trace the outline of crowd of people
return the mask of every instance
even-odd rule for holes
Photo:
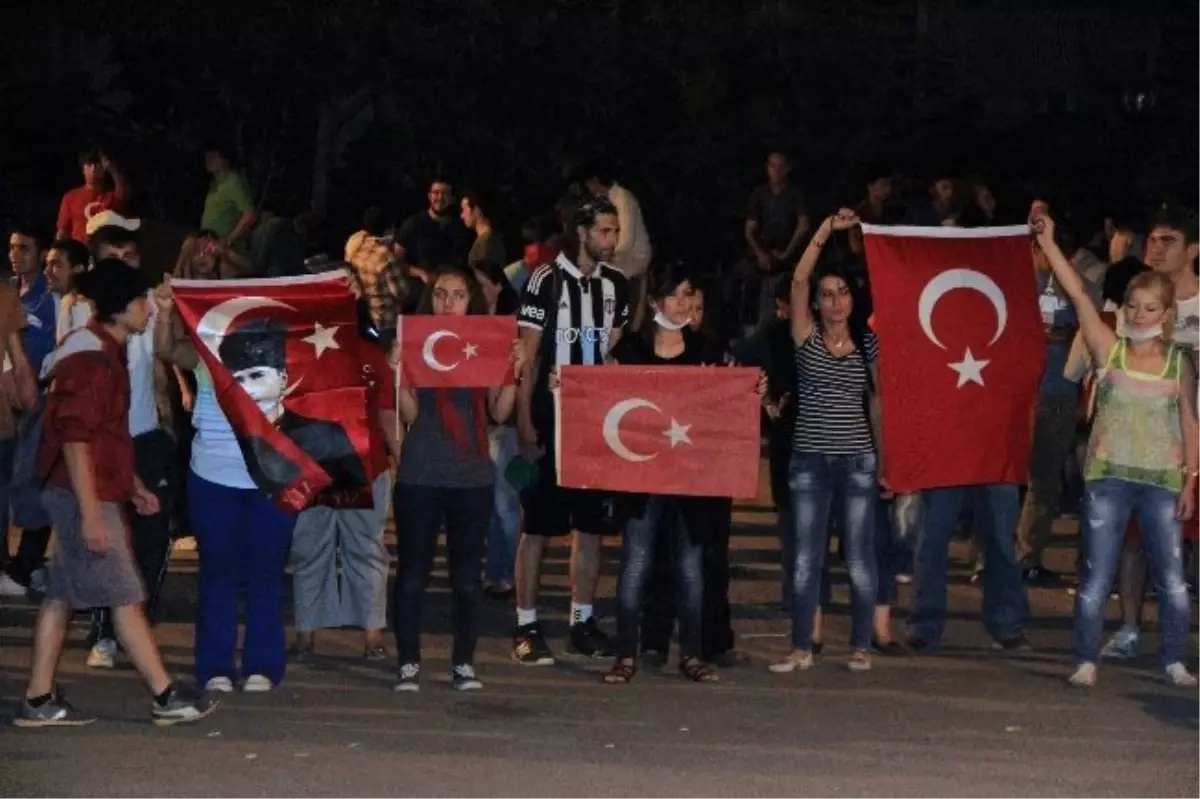
[[[532,667],[556,663],[538,612],[547,540],[570,536],[569,652],[613,662],[605,683],[629,684],[641,664],[665,665],[677,616],[679,674],[700,684],[720,681],[720,669],[744,664],[729,620],[730,499],[622,494],[562,487],[555,473],[557,367],[567,365],[747,365],[760,368],[762,417],[780,540],[780,601],[792,624],[790,652],[769,669],[780,674],[810,669],[823,649],[832,535],[850,579],[850,670],[868,671],[875,658],[936,651],[945,631],[949,539],[962,527],[976,544],[984,628],[1002,650],[1029,650],[1027,588],[1066,584],[1042,562],[1062,501],[1083,495],[1071,684],[1095,685],[1100,658],[1137,655],[1148,574],[1158,599],[1164,675],[1177,687],[1197,684],[1185,666],[1190,608],[1185,537],[1194,545],[1197,486],[1196,356],[1200,337],[1199,241],[1195,214],[1160,205],[1149,222],[1110,218],[1090,237],[1055,200],[1037,197],[1030,208],[1030,270],[1045,327],[1047,364],[1036,408],[1029,484],[949,486],[898,497],[883,480],[879,361],[904,355],[881,348],[871,327],[872,300],[860,223],[978,226],[996,219],[996,201],[987,185],[936,177],[925,202],[906,209],[893,201],[893,174],[881,167],[865,178],[863,201],[820,220],[811,217],[783,153],[772,153],[744,220],[746,259],[722,277],[655,253],[637,199],[603,164],[582,170],[561,201],[523,226],[521,258],[508,262],[495,196],[433,179],[426,208],[396,224],[375,207],[334,258],[311,252],[303,224],[266,213],[221,149],[205,156],[212,180],[198,228],[183,242],[174,277],[214,280],[345,269],[358,297],[363,360],[374,375],[370,417],[379,434],[370,455],[371,508],[282,511],[261,491],[175,305],[169,281],[154,286],[141,262],[132,188],[112,160],[94,150],[81,158],[84,185],[65,194],[53,239],[26,223],[9,226],[10,283],[0,284],[0,468],[2,528],[21,527],[17,554],[3,553],[0,595],[42,594],[31,676],[15,723],[20,726],[79,725],[95,719],[70,705],[53,680],[69,621],[77,610],[91,613],[88,667],[111,668],[121,652],[147,681],[156,724],[196,721],[214,710],[216,693],[272,691],[284,680],[288,664],[311,658],[321,629],[361,628],[364,659],[387,660],[388,604],[398,665],[397,692],[420,689],[422,609],[439,538],[444,533],[453,603],[452,685],[458,690],[480,690],[474,655],[484,599],[514,604],[513,660]],[[396,320],[410,314],[516,316],[519,334],[512,346],[513,386],[493,389],[394,389]],[[174,536],[194,535],[199,559],[194,686],[168,677],[150,628]],[[271,422],[283,418],[282,391],[254,393],[285,370],[283,332],[250,322],[237,331],[273,369],[229,367]],[[621,536],[615,641],[599,625],[595,608],[604,536]],[[1118,571],[1124,625],[1104,647],[1101,638],[1107,600]],[[891,617],[898,583],[915,583],[906,636],[894,636]],[[389,509],[395,520],[397,559],[391,597],[384,533]],[[288,646],[284,602],[290,565],[295,638]],[[238,663],[239,605],[244,601],[245,637]],[[52,529],[59,545],[44,567]]]

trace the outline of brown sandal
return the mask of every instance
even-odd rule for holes
[[[609,672],[603,676],[603,680],[606,684],[613,685],[620,685],[629,684],[636,674],[637,670],[635,662],[631,660],[627,661],[617,660]]]
[[[681,660],[679,667],[680,674],[691,681],[699,683],[712,683],[720,681],[720,674],[695,656]]]

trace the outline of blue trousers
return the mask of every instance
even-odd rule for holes
[[[199,592],[195,639],[195,678],[201,687],[216,676],[237,680],[239,673],[236,660],[240,592],[245,591],[245,628],[241,675],[263,675],[277,685],[285,676],[286,648],[283,602],[285,571],[296,516],[278,509],[258,489],[238,489],[211,483],[190,472],[187,485],[189,514],[199,554]]]

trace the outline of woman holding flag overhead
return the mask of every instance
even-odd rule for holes
[[[1137,275],[1127,286],[1123,310],[1124,328],[1121,337],[1101,319],[1082,282],[1055,242],[1053,219],[1037,214],[1031,224],[1058,280],[1077,310],[1083,337],[1094,363],[1106,365],[1097,390],[1095,418],[1085,465],[1084,570],[1076,598],[1072,648],[1076,667],[1068,682],[1077,687],[1090,687],[1096,684],[1105,606],[1117,567],[1128,519],[1136,517],[1158,595],[1163,633],[1162,663],[1167,681],[1174,686],[1193,687],[1198,683],[1184,665],[1190,610],[1181,552],[1181,523],[1194,515],[1198,460],[1195,371],[1186,355],[1164,334],[1174,308],[1174,286],[1166,277],[1154,272]]]
[[[401,388],[398,399],[401,418],[408,429],[403,441],[393,501],[396,512],[398,551],[397,575],[393,593],[393,624],[397,641],[400,671],[395,691],[419,691],[421,604],[431,571],[439,533],[445,524],[454,609],[452,679],[455,690],[482,689],[473,667],[481,596],[480,566],[494,506],[495,471],[489,455],[488,420],[503,423],[512,413],[516,397],[515,385],[492,388]],[[422,313],[443,316],[488,315],[488,303],[473,271],[452,265],[440,268],[432,277],[421,304]],[[525,364],[524,350],[514,337],[512,345],[512,374],[520,376]],[[435,343],[446,331],[434,332],[426,341]],[[406,359],[403,375],[412,374]]]
[[[879,495],[878,475],[879,455],[877,341],[867,322],[868,304],[861,283],[840,264],[817,265],[823,248],[835,231],[847,230],[860,223],[854,212],[844,209],[821,223],[796,268],[792,280],[791,321],[797,361],[796,418],[789,481],[795,546],[792,600],[792,653],[769,669],[777,674],[807,669],[813,665],[813,625],[819,597],[821,576],[828,545],[827,531],[830,514],[835,506],[843,512],[840,527],[851,586],[851,671],[869,670],[876,587],[874,527]]]

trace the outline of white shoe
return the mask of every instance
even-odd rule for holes
[[[30,578],[29,593],[44,594],[48,591],[49,585],[49,577],[47,568],[39,568],[32,573]]]
[[[263,693],[271,691],[275,686],[269,679],[262,675],[258,674],[248,676],[242,687],[243,693]]]
[[[23,598],[27,596],[27,588],[16,581],[6,573],[0,573],[0,597],[11,598]]]
[[[215,693],[232,693],[234,688],[232,680],[227,677],[219,676],[210,679],[206,684],[205,688],[206,692]]]
[[[790,673],[797,670],[806,670],[811,668],[814,664],[814,659],[811,652],[802,652],[804,653],[793,652],[782,661],[772,664],[768,667],[770,672],[778,674],[783,674]]]
[[[1198,683],[1197,678],[1188,672],[1184,664],[1177,662],[1167,666],[1165,670],[1165,677],[1168,683],[1175,687],[1196,687]]]
[[[117,649],[117,642],[111,639],[100,639],[92,648],[89,653],[85,664],[90,668],[99,668],[112,669],[115,665],[115,656]]]
[[[480,690],[484,687],[482,683],[477,677],[472,664],[460,664],[454,666],[452,670],[452,679],[454,689],[458,691],[475,691]]]
[[[1069,677],[1068,682],[1072,687],[1083,688],[1090,688],[1095,686],[1098,678],[1098,674],[1096,665],[1092,663],[1083,663],[1078,666],[1073,674]]]
[[[865,672],[870,670],[872,666],[870,655],[866,652],[860,651],[856,651],[852,655],[848,663],[848,669],[853,672]]]

